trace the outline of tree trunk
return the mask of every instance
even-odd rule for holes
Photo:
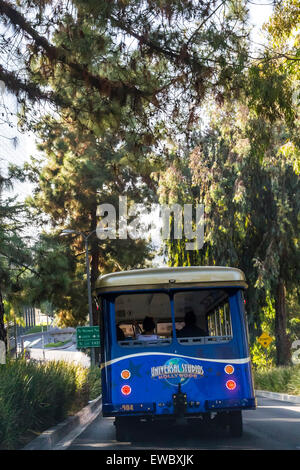
[[[4,306],[3,304],[2,293],[0,289],[0,340],[4,341],[6,350],[7,352],[7,335],[4,322]]]
[[[291,360],[291,348],[290,341],[287,334],[286,329],[287,322],[286,305],[286,294],[284,282],[282,279],[279,279],[276,290],[275,299],[275,327],[276,349],[276,362],[277,366],[289,365]]]
[[[96,282],[99,274],[99,259],[100,253],[99,244],[99,240],[96,234],[91,237],[91,247],[90,251],[91,255],[91,286],[92,294],[95,287]],[[99,325],[99,313],[96,306],[95,302],[93,300],[92,304],[93,320],[93,325]],[[96,207],[91,216],[92,221],[91,226],[91,230],[95,230],[97,224],[96,211]]]

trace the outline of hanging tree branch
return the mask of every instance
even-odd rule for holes
[[[28,81],[23,81],[17,77],[14,73],[6,70],[0,65],[0,78],[6,85],[7,89],[18,96],[21,92],[25,92],[28,97],[31,101],[35,101],[42,100],[56,103],[57,104],[61,104],[61,102],[56,95],[51,92],[47,93],[41,90],[42,89],[32,82]]]
[[[76,79],[83,81],[86,85],[99,91],[100,95],[110,98],[117,98],[122,102],[125,96],[131,96],[135,99],[139,99],[144,98],[151,101],[155,101],[155,97],[148,93],[142,92],[133,85],[124,83],[120,81],[111,80],[95,75],[88,71],[86,67],[78,63],[71,60],[68,54],[68,49],[61,47],[57,47],[52,44],[44,37],[40,35],[24,17],[21,13],[16,10],[8,1],[0,0],[0,14],[5,15],[9,20],[12,26],[21,30],[31,37],[36,47],[43,50],[50,62],[60,62],[67,66],[71,71]],[[15,86],[24,91],[33,99],[51,99],[48,95],[41,91],[38,87],[24,83],[18,80],[15,75],[2,69],[0,77],[5,83],[9,89],[13,91],[9,84],[12,78]],[[52,101],[55,99],[52,95]]]

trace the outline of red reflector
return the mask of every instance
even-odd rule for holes
[[[124,385],[123,387],[122,385],[121,391],[123,395],[129,395],[131,392],[131,387],[128,385]]]
[[[226,383],[226,387],[230,390],[234,390],[236,387],[236,382],[233,380],[228,380]]]

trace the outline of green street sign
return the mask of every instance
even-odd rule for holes
[[[76,329],[77,349],[81,349],[93,347],[100,347],[100,333],[99,326],[87,326],[85,327],[77,327]]]

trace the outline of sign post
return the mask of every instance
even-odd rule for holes
[[[270,344],[273,340],[267,333],[263,332],[259,338],[258,339],[259,343],[265,348],[266,352],[266,367],[267,365],[267,349]]]

